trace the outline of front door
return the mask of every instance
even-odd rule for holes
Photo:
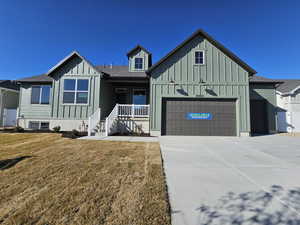
[[[128,104],[129,97],[129,93],[127,88],[117,88],[115,89],[116,97],[116,103],[121,104]]]

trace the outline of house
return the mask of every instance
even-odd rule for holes
[[[277,103],[278,107],[277,109],[278,131],[281,132],[300,132],[300,80],[294,80],[290,79],[292,80],[279,80],[283,83],[277,87],[276,91]]]
[[[15,81],[5,80],[0,80],[0,127],[11,127],[16,125],[17,107],[18,109],[19,99],[19,87]]]
[[[252,133],[275,133],[277,129],[276,124],[276,110],[275,81],[255,75],[256,71],[205,32],[199,29],[152,66],[152,56],[150,52],[139,44],[127,53],[128,65],[123,66],[105,65],[98,66],[91,63],[77,52],[73,52],[44,74],[19,80],[21,86],[19,118],[21,125],[29,129],[46,129],[61,126],[62,130],[80,129],[89,131],[89,134],[110,135],[117,133],[136,132],[149,133],[153,135],[201,135],[248,136]]]

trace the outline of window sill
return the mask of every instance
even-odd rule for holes
[[[89,104],[78,104],[72,103],[74,104],[70,103],[64,103],[60,105],[67,106],[89,106]]]
[[[35,103],[29,103],[32,105],[44,106],[48,106],[52,104],[48,103],[50,104],[45,104]]]

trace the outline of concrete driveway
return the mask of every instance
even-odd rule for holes
[[[300,138],[275,135],[243,138],[233,137],[202,137],[166,136],[160,137],[161,146],[172,212],[172,225],[225,224],[261,224],[265,225],[286,224],[300,224]]]

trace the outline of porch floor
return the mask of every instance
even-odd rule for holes
[[[78,139],[93,140],[97,140],[114,141],[120,141],[137,142],[158,142],[158,137],[149,137],[131,136],[85,136]]]

